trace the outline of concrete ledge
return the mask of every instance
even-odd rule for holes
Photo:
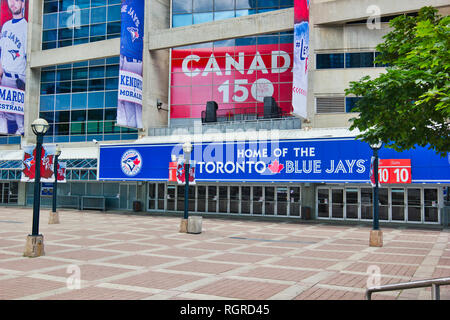
[[[120,55],[120,38],[113,39],[89,43],[66,47],[54,49],[32,52],[28,62],[31,69],[32,68],[39,68],[61,64],[70,63],[74,63],[94,59],[98,59],[116,56]]]
[[[149,50],[165,49],[175,47],[229,39],[234,38],[242,37],[293,30],[294,24],[294,8],[278,10],[246,16],[188,26],[169,29],[153,30],[149,33]]]

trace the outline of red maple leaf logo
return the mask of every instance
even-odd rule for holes
[[[283,164],[279,164],[278,160],[276,160],[271,163],[271,164],[268,165],[269,170],[274,174],[279,173],[283,170],[284,166]]]
[[[133,161],[134,165],[136,165],[136,166],[140,164],[140,160],[137,158],[134,160]]]

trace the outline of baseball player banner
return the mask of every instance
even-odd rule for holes
[[[309,42],[309,0],[295,0],[294,7],[294,56],[293,79],[292,97],[293,113],[301,117],[306,118],[307,116],[307,103],[308,81],[308,70]]]
[[[1,29],[0,36],[0,134],[24,135],[24,109],[26,63],[27,61],[26,53],[27,49],[27,22],[28,0],[1,0],[0,25]]]
[[[183,158],[179,158],[177,164],[176,178],[178,183],[179,184],[183,184],[183,186],[186,182],[185,171],[185,159]],[[189,184],[194,185],[195,185],[195,162],[191,160],[189,163],[190,163],[189,172]]]
[[[58,162],[57,171],[57,179],[58,183],[66,183],[66,174],[67,162]]]
[[[142,128],[142,99],[143,67],[142,63],[143,51],[144,21],[145,0],[122,0],[121,11],[121,28],[120,61],[119,86],[117,116],[117,125],[122,126],[136,128]]]
[[[40,182],[46,182],[52,183],[55,181],[54,172],[54,157],[56,150],[56,145],[47,145],[42,147],[41,152],[41,158],[40,173],[41,177]],[[36,163],[36,146],[23,146],[24,154],[22,165],[22,171],[21,182],[34,182],[35,177]]]

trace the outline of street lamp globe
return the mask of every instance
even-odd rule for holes
[[[31,125],[33,131],[35,135],[44,135],[47,131],[49,127],[49,125],[48,123],[45,119],[39,118],[35,120],[34,120],[32,124]]]
[[[58,157],[61,155],[61,149],[59,145],[56,146],[55,156]]]
[[[192,145],[190,141],[186,141],[183,145],[183,151],[185,155],[189,155],[192,151]]]
[[[371,143],[370,142],[370,147],[374,150],[378,150],[380,149],[382,145],[382,141],[379,140],[379,141]]]

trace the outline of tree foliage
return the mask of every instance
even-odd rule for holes
[[[435,8],[429,7],[423,7],[416,17],[403,15],[391,20],[390,25],[392,29],[384,38],[384,42],[378,45],[376,49],[380,52],[375,62],[379,64],[388,65],[387,70],[374,80],[367,76],[356,82],[351,82],[346,94],[361,97],[356,104],[355,112],[359,112],[359,117],[351,119],[351,130],[359,129],[361,134],[357,136],[365,142],[372,143],[380,140],[396,150],[401,151],[413,148],[417,145],[430,148],[443,156],[450,151],[450,79],[449,75],[450,61],[450,16],[441,17]]]

